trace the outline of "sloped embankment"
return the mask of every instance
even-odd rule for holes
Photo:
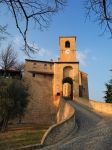
[[[58,142],[59,142],[68,136],[73,132],[73,129],[74,131],[76,126],[75,119],[75,109],[65,100],[63,99],[65,98],[61,98],[60,103],[59,110],[57,114],[57,124],[55,124],[49,128],[47,132],[45,134],[43,138],[41,143],[43,143],[41,144],[45,146],[48,145],[52,145]]]

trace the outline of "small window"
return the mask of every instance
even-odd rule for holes
[[[47,64],[44,64],[44,69],[47,69]]]
[[[65,42],[65,47],[68,48],[70,48],[70,42],[68,41]]]
[[[32,77],[35,77],[35,73],[32,73]]]
[[[52,69],[52,64],[50,64],[50,69]]]
[[[36,62],[33,63],[33,68],[36,68]]]
[[[33,65],[36,65],[36,62],[34,62]]]
[[[61,93],[57,92],[57,96],[60,96],[60,94]]]

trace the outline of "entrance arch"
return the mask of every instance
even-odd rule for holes
[[[66,97],[71,97],[69,98],[73,99],[73,82],[72,78],[68,77],[64,78],[62,82],[63,88],[63,96]]]

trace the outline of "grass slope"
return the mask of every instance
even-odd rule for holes
[[[6,150],[18,148],[23,146],[32,144],[36,144],[40,143],[41,140],[43,135],[44,135],[45,131],[47,130],[49,126],[48,125],[44,126],[32,125],[17,125],[15,126],[10,126],[6,132],[2,133],[0,133],[0,150]]]

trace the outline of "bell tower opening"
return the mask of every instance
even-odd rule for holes
[[[67,41],[65,43],[65,48],[70,48],[70,43],[71,42]]]

